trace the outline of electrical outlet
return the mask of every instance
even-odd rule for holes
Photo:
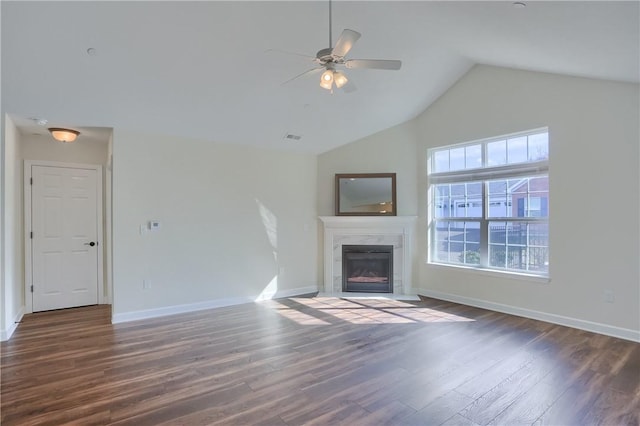
[[[151,289],[151,281],[148,279],[144,279],[143,282],[143,289]]]
[[[613,290],[612,290],[606,289],[608,290],[604,290],[603,297],[604,297],[604,301],[608,303],[613,303],[615,298]]]

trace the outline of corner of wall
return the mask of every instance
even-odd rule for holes
[[[3,327],[0,330],[0,341],[8,341],[16,330],[24,315],[25,309],[23,305],[18,311],[17,315],[13,319],[12,321],[8,323],[8,327]]]
[[[4,312],[5,302],[5,279],[4,275],[5,268],[4,264],[5,240],[5,192],[5,146],[5,124],[7,118],[3,112],[0,116],[1,126],[0,151],[0,306]],[[0,313],[0,340],[4,341],[6,323],[5,316]]]
[[[1,220],[2,224],[1,241],[2,250],[1,255],[2,267],[1,298],[0,302],[2,309],[0,335],[8,339],[15,329],[17,321],[22,317],[24,301],[22,289],[24,267],[23,262],[22,231],[23,227],[22,214],[22,166],[20,160],[20,145],[18,129],[9,114],[3,114],[2,170],[2,209]]]

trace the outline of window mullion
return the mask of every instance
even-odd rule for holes
[[[529,271],[530,269],[530,247],[529,243],[530,239],[530,226],[528,222],[526,225],[526,242],[525,240],[526,248],[525,254],[526,264],[526,270]]]
[[[451,261],[451,221],[449,221],[447,227],[447,236],[448,234],[447,243],[447,259],[450,263]]]
[[[480,221],[480,267],[488,267],[489,264],[488,259],[488,247],[489,243],[488,240],[489,236],[488,227],[488,218],[489,206],[488,195],[487,182],[483,182],[482,189],[482,203],[483,209]]]

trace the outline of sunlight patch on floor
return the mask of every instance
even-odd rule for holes
[[[333,316],[339,319],[355,324],[381,324],[404,323],[414,323],[415,321],[382,311],[374,309],[360,309],[324,309],[322,312]]]
[[[284,317],[294,321],[302,325],[330,325],[330,323],[318,318],[304,313],[300,311],[283,304],[275,300],[267,300],[262,303],[269,307]]]
[[[279,314],[302,325],[329,325],[344,321],[353,324],[397,324],[420,323],[468,322],[476,320],[441,310],[419,306],[398,300],[379,298],[367,298],[349,299],[333,297],[295,298],[282,299],[282,302],[273,300],[261,302],[266,306],[272,309]]]

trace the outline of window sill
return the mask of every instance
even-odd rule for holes
[[[427,265],[432,267],[458,270],[465,273],[510,279],[545,284],[552,282],[549,276],[541,276],[509,271],[492,270],[480,268],[432,262],[426,262]]]

